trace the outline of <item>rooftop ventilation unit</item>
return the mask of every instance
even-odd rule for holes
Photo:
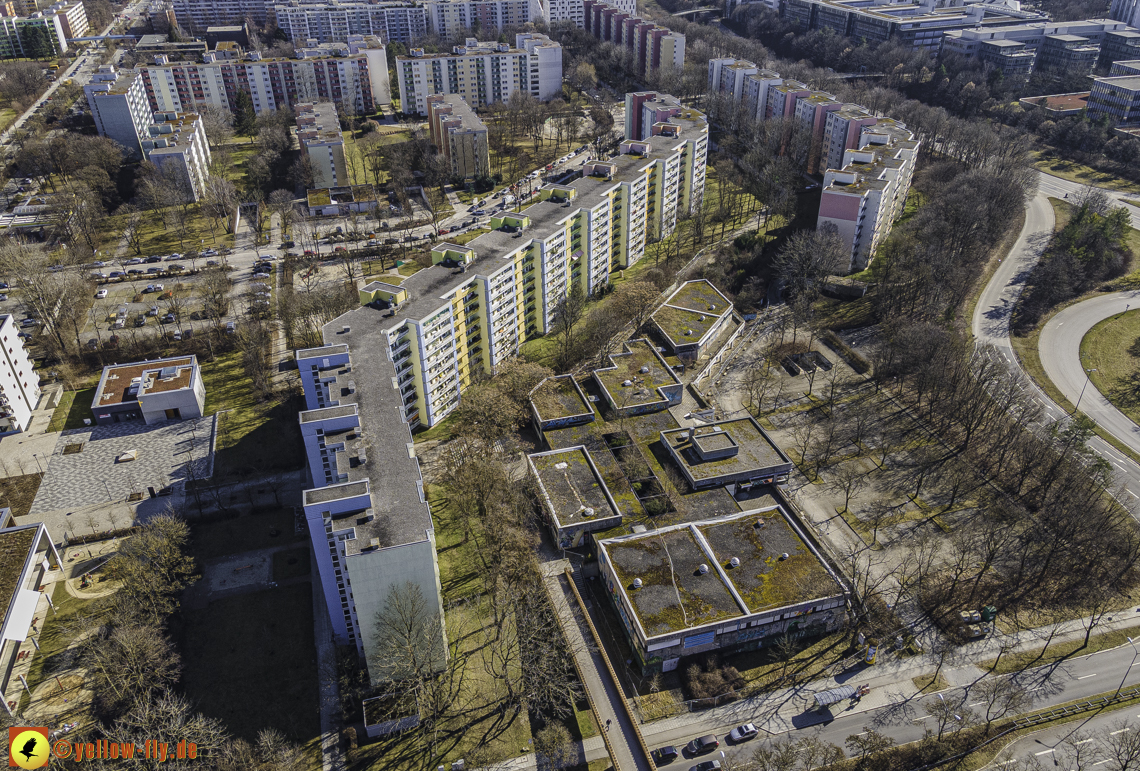
[[[707,564],[702,563],[698,567],[697,571],[700,575],[704,575],[709,572],[709,568]]]
[[[648,365],[644,365],[640,368],[639,372],[642,374],[647,374],[651,371]]]
[[[627,379],[622,382],[622,386],[625,387],[629,387],[633,385],[632,381]]]
[[[635,589],[640,589],[643,585],[643,581],[639,578],[635,578],[632,583],[632,587]]]
[[[728,563],[730,568],[736,568],[740,566],[740,560],[736,557],[732,557]]]
[[[780,558],[781,560],[785,560],[789,559],[789,554],[785,552],[781,554]]]
[[[369,542],[369,548],[374,549],[378,549],[380,546],[380,538],[372,538]]]

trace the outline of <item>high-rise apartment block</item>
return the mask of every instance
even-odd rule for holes
[[[190,201],[198,201],[204,196],[211,156],[203,122],[197,113],[154,113],[153,122],[141,143],[144,156],[175,184],[177,190]]]
[[[353,36],[345,43],[328,43],[297,49],[297,59],[263,59],[254,51],[241,60],[226,59],[214,52],[207,53],[202,62],[171,62],[166,56],[156,56],[153,64],[140,66],[151,109],[161,112],[188,112],[203,104],[212,104],[232,110],[238,90],[250,93],[255,111],[259,113],[306,102],[327,101],[352,105],[358,114],[373,114],[380,105],[390,103],[387,60],[384,46],[376,37]]]
[[[459,179],[468,180],[489,176],[489,153],[487,128],[465,101],[459,96],[436,95],[427,97],[428,120],[432,141],[449,163],[451,176]]]
[[[632,51],[635,57],[637,74],[644,75],[661,67],[683,68],[685,49],[685,36],[635,16],[605,0],[583,0],[584,28],[598,40],[612,43]]]
[[[545,5],[549,23],[564,20],[572,21],[577,27],[582,28],[586,25],[583,4],[583,0],[546,0]],[[629,16],[637,16],[636,0],[613,0],[609,4]]]
[[[1140,27],[1140,0],[1112,0],[1110,8],[1109,17],[1114,20],[1123,22],[1132,27]]]
[[[340,3],[333,0],[317,3],[299,2],[295,0],[289,4],[274,6],[277,26],[293,41],[315,40],[320,43],[346,41],[350,35],[375,35],[388,44],[394,42],[410,44],[423,38],[428,33],[427,8],[423,4],[382,2],[374,4],[356,2]]]
[[[1108,77],[1094,78],[1090,92],[1087,111],[1089,117],[1093,119],[1107,118],[1119,125],[1134,125],[1140,123],[1140,60],[1120,61],[1113,64]]]
[[[1004,76],[1027,76],[1037,70],[1068,74],[1089,74],[1095,66],[1107,69],[1117,60],[1133,58],[1140,53],[1140,31],[1129,27],[1125,22],[1102,19],[1023,24],[991,28],[966,29],[949,32],[943,37],[941,53],[976,58],[1001,71]]]
[[[103,65],[84,89],[96,127],[100,135],[109,137],[123,147],[129,157],[136,159],[142,158],[141,138],[147,134],[152,121],[153,110],[147,98],[147,91],[142,74],[136,69],[119,71],[112,65]]]
[[[323,328],[324,346],[295,351],[306,406],[298,416],[313,486],[302,493],[302,503],[326,606],[337,643],[353,646],[365,661],[374,686],[399,678],[400,673],[378,648],[377,617],[394,593],[401,593],[405,607],[414,607],[430,621],[431,639],[417,640],[422,657],[438,654],[441,667],[446,657],[444,618],[433,525],[408,423],[404,419],[396,371],[380,315],[373,308],[363,307],[340,316]]]
[[[28,17],[0,17],[0,58],[22,58],[45,59],[65,53],[70,49],[67,42],[68,36],[65,30],[67,23],[65,14],[37,11]]]
[[[539,21],[544,18],[541,0],[425,0],[424,5],[427,11],[429,29],[445,40],[462,40],[469,36],[491,35],[508,27]]]
[[[396,62],[401,109],[405,113],[427,115],[427,97],[438,94],[460,96],[472,106],[483,106],[498,102],[507,102],[517,90],[548,101],[562,91],[562,50],[560,45],[539,34],[518,34],[515,49],[504,43],[467,40],[464,46],[454,46],[451,53],[425,54],[423,49],[412,49],[409,56],[398,56]]]
[[[740,102],[748,116],[754,120],[786,119],[811,135],[811,150],[808,161],[809,171],[825,173],[817,225],[834,224],[850,249],[851,269],[860,270],[869,264],[879,243],[888,235],[895,219],[901,215],[912,179],[919,143],[901,122],[875,115],[860,105],[843,103],[827,92],[814,91],[805,84],[781,77],[778,73],[761,69],[745,60],[715,59],[709,62],[709,91],[724,94]]]
[[[23,346],[23,341],[18,335],[20,330],[11,314],[0,315],[0,339],[4,351],[0,355],[0,432],[26,430],[32,413],[37,405],[40,397],[39,379]]]
[[[330,188],[346,184],[348,179],[344,153],[344,142],[335,103],[301,103],[295,109],[299,144],[309,159],[313,188]]]
[[[180,27],[194,35],[200,35],[209,27],[249,22],[256,26],[262,27],[272,20],[271,15],[274,5],[273,0],[172,0],[173,10]]]

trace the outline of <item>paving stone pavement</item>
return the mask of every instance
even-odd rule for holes
[[[189,462],[194,459],[198,477],[208,477],[212,472],[212,456],[215,417],[211,417],[147,425],[140,422],[129,422],[71,430],[62,433],[48,462],[45,475],[29,514],[34,518],[49,512],[85,507],[100,502],[123,501],[133,492],[146,494],[148,485],[157,489],[185,481],[190,475]],[[115,462],[117,455],[130,450],[139,450],[138,460],[120,464]],[[82,443],[83,447],[79,453],[63,454],[67,446]]]

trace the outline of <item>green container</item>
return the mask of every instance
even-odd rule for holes
[[[997,612],[997,608],[991,605],[986,605],[981,610],[981,618],[983,622],[991,622],[995,619]]]

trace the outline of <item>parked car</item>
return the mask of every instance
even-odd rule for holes
[[[678,756],[678,751],[674,746],[670,745],[659,748],[654,753],[654,759],[657,764],[665,764],[674,761]]]
[[[101,267],[105,267],[109,264],[108,263],[101,261],[97,261],[92,264],[92,267],[101,268]]]
[[[175,323],[175,317],[173,313],[168,313],[162,318],[160,323],[164,324]]]
[[[746,741],[753,738],[758,734],[758,730],[751,722],[737,727],[731,730],[727,739],[734,743],[738,743]]]
[[[136,268],[132,268],[127,271],[127,275],[140,275],[144,274],[144,270]]]
[[[270,274],[265,272],[256,272],[252,274],[252,279],[266,279],[270,277]]]
[[[173,333],[173,341],[182,341],[182,332],[179,330],[175,330]]]
[[[104,289],[101,289],[96,292],[95,297],[98,299],[105,299],[108,295],[108,290]]]
[[[719,745],[719,741],[715,735],[710,734],[698,738],[691,741],[687,747],[690,752],[695,755],[702,754],[715,750]]]
[[[348,251],[346,247],[337,245],[339,246],[334,247],[334,252],[346,252]]]
[[[157,263],[162,261],[161,257],[155,256],[151,256],[144,261],[147,263]]]
[[[4,302],[8,300],[9,299],[7,294],[0,294],[0,302]]]
[[[151,267],[146,270],[146,274],[159,274],[163,272],[163,269],[159,267]]]
[[[181,259],[183,255],[179,253],[173,253],[164,258],[167,261],[173,261]]]
[[[33,318],[26,318],[20,321],[20,326],[25,328],[38,325],[41,322],[37,319]]]
[[[485,210],[480,208],[481,209],[474,209],[469,212],[472,214],[478,216],[484,215],[486,213]]]
[[[113,271],[107,276],[110,278],[123,278],[126,274],[121,271]]]
[[[218,261],[213,260],[209,260],[205,263],[207,267],[215,267],[219,265]]]
[[[10,285],[6,282],[0,281],[0,289],[10,289]]]
[[[395,238],[388,238],[383,242],[386,244],[397,244],[399,243],[399,239]]]
[[[711,760],[699,763],[691,767],[689,771],[717,771],[722,768],[722,766],[719,760]]]
[[[28,332],[18,332],[18,337],[25,340],[32,340],[32,334]]]
[[[125,324],[125,319],[116,319],[112,324],[111,328],[116,330],[124,328]]]
[[[226,325],[226,332],[232,334],[236,332],[236,325],[234,321],[229,321]]]
[[[146,317],[143,315],[139,315],[135,317],[134,324],[135,327],[142,327],[146,325]]]
[[[122,264],[127,265],[136,265],[144,263],[144,259],[136,257],[126,261]]]
[[[177,264],[173,264],[168,267],[169,272],[180,272],[185,270],[184,266]]]
[[[158,305],[152,305],[150,309],[147,311],[147,315],[152,316],[157,316],[159,312]]]

